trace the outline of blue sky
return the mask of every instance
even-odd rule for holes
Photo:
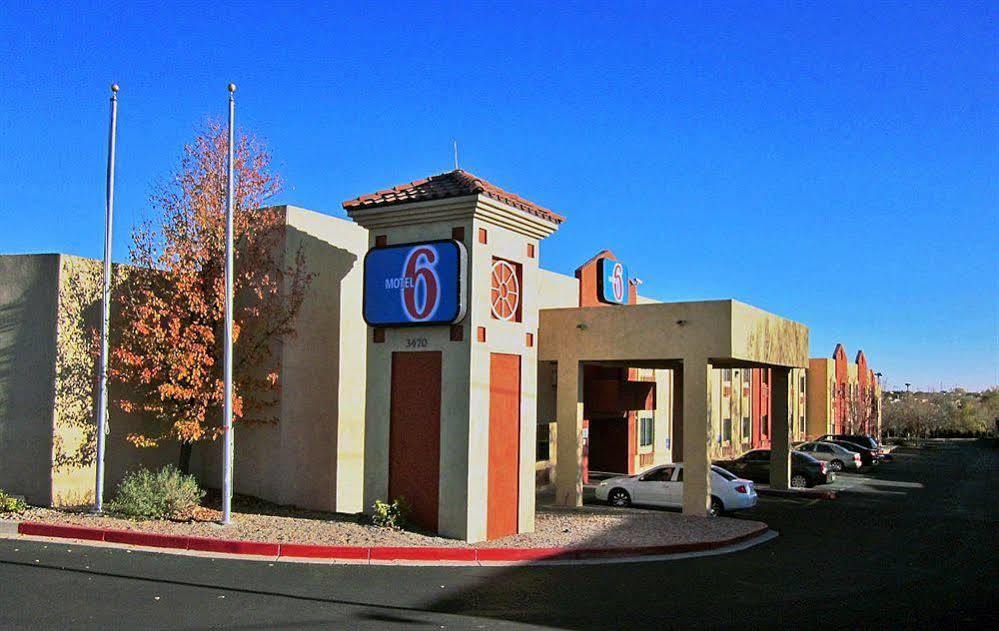
[[[452,137],[459,140],[462,167],[569,217],[563,228],[541,246],[542,265],[567,274],[601,248],[611,248],[644,283],[643,293],[666,301],[734,297],[810,325],[813,355],[829,356],[839,340],[851,356],[861,347],[891,385],[980,388],[995,384],[999,373],[997,168],[999,57],[994,3],[649,3],[518,4],[131,3],[105,5],[7,2],[0,10],[0,253],[64,251],[99,258],[102,248],[107,86],[114,79],[121,87],[115,255],[124,260],[131,225],[146,214],[151,186],[166,177],[200,120],[224,114],[228,81],[238,83],[238,122],[267,140],[288,187],[278,200],[344,217],[340,203],[349,197],[450,169]]]

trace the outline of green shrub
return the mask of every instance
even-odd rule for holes
[[[23,499],[8,494],[0,488],[0,514],[17,513],[23,513],[27,508],[26,504]]]
[[[169,465],[157,471],[151,471],[144,468],[128,473],[119,485],[114,498],[107,506],[109,512],[127,517],[142,518],[165,518],[195,506],[205,497],[194,476],[182,474],[176,467]]]
[[[409,510],[403,498],[398,498],[389,503],[377,499],[374,505],[374,513],[372,517],[372,523],[377,526],[387,528],[394,530],[401,530],[405,525],[409,512]]]

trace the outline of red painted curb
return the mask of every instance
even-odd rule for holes
[[[336,559],[361,559],[366,560],[370,558],[370,548],[361,546],[334,546],[299,544],[280,544],[280,556],[285,557]]]
[[[271,556],[277,557],[280,553],[280,544],[276,543],[216,539],[200,537],[188,537],[188,549],[193,550],[237,554]]]
[[[70,526],[40,523],[36,522],[21,522],[18,527],[18,534],[51,537],[81,539],[86,540],[103,541],[104,537],[104,530],[85,527]]]
[[[412,560],[435,561],[467,561],[474,562],[476,558],[476,548],[423,547],[411,546],[409,547],[370,547],[370,560]]]
[[[517,548],[427,547],[419,546],[397,547],[335,546],[300,544],[290,544],[191,537],[142,532],[49,524],[36,522],[21,522],[18,526],[18,534],[100,541],[152,547],[183,549],[234,554],[279,557],[357,560],[406,561],[522,562],[529,561],[628,558],[696,552],[722,548],[747,541],[766,533],[769,528],[765,525],[751,532],[719,541],[651,546],[629,546],[602,548]]]
[[[184,536],[165,535],[165,534],[118,530],[104,530],[104,541],[118,543],[154,547],[184,549],[188,549],[188,537]]]
[[[482,561],[531,561],[549,559],[555,559],[567,554],[571,554],[572,550],[568,548],[477,548],[477,560]]]

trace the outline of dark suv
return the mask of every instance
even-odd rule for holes
[[[734,460],[715,461],[714,463],[738,476],[758,482],[769,483],[770,479],[770,469],[771,449],[758,449],[747,452]],[[826,464],[806,454],[798,452],[791,452],[791,486],[796,488],[809,487],[832,482],[835,478],[835,473],[829,470]]]
[[[818,441],[835,441],[837,440],[850,442],[880,452],[881,446],[876,439],[868,435],[829,434],[826,434],[814,440]]]

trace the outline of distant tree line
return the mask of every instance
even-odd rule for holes
[[[999,419],[999,387],[979,392],[968,392],[962,389],[937,392],[920,392],[890,391],[883,394],[883,427],[888,436],[916,437],[942,437],[981,436],[996,432]]]

